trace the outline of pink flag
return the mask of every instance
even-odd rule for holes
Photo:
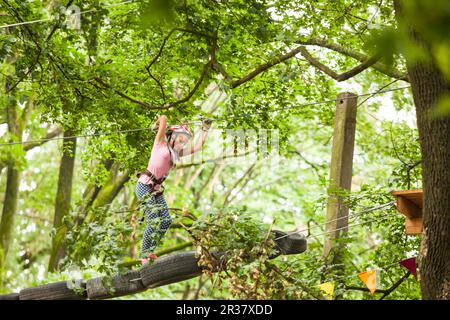
[[[410,258],[400,261],[400,265],[404,267],[412,273],[416,279],[417,281],[417,276],[416,261],[416,257],[411,257],[413,258]]]

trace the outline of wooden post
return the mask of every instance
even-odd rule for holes
[[[356,122],[357,96],[352,93],[345,92],[339,94],[337,98],[336,105],[331,163],[330,168],[330,194],[327,207],[326,228],[327,234],[324,249],[324,257],[327,258],[332,250],[338,253],[340,246],[338,246],[337,251],[334,250],[335,244],[341,233],[347,232],[348,224],[348,209],[344,206],[340,197],[333,194],[336,189],[344,189],[350,191],[352,178],[353,157],[355,134]],[[333,258],[333,263],[339,263],[339,259],[335,254]]]

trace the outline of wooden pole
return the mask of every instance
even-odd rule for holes
[[[352,93],[345,92],[339,94],[337,98],[336,105],[331,163],[330,168],[330,181],[329,196],[327,208],[326,227],[327,234],[324,249],[324,257],[327,258],[333,250],[333,264],[339,263],[339,252],[342,246],[336,246],[336,241],[342,233],[348,232],[348,209],[343,205],[341,196],[336,195],[336,191],[343,189],[350,191],[352,178],[353,156],[355,136],[357,103],[357,96]]]

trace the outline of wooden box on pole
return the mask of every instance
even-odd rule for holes
[[[352,179],[353,159],[356,125],[357,103],[357,95],[351,93],[345,92],[338,95],[336,103],[336,110],[334,126],[332,153],[330,168],[330,194],[327,207],[326,227],[327,235],[324,250],[324,256],[327,257],[334,246],[336,240],[342,232],[346,232],[348,227],[348,208],[345,207],[341,198],[333,193],[339,189],[344,189],[350,191]]]
[[[418,189],[416,190],[411,190],[393,191],[392,194],[396,199],[396,204],[397,210],[406,216],[405,223],[405,228],[406,234],[411,235],[421,235],[423,226],[422,227],[423,221],[422,214],[423,206],[423,189]]]

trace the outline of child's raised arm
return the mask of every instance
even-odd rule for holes
[[[183,149],[180,156],[183,157],[194,153],[199,151],[203,146],[205,142],[208,135],[208,132],[211,126],[211,121],[209,120],[204,120],[202,126],[202,134],[196,145],[193,147],[187,147]]]
[[[161,115],[158,119],[155,124],[156,128],[158,128],[158,131],[155,138],[155,144],[165,140],[165,134],[167,126],[167,118],[165,115]]]

